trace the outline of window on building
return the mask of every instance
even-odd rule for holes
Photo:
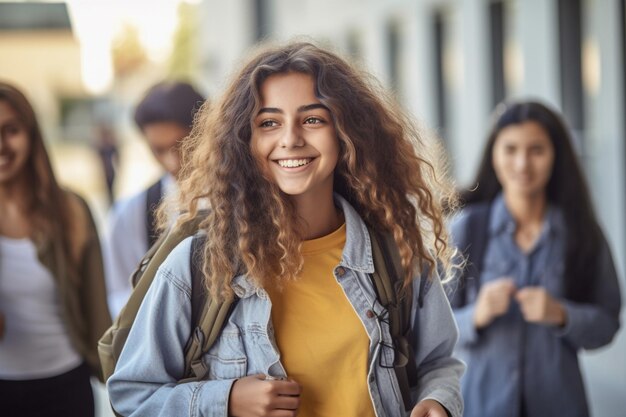
[[[104,99],[97,99],[86,97],[62,96],[58,98],[59,118],[59,123],[62,140],[68,142],[74,142],[78,143],[87,141],[93,137],[94,126],[98,125],[105,117],[102,116],[112,113],[111,103]]]
[[[506,95],[504,68],[505,25],[505,6],[503,1],[493,1],[489,6],[490,33],[491,43],[491,68],[492,90],[492,107],[504,100]]]
[[[362,58],[362,40],[360,34],[357,30],[352,30],[347,33],[346,39],[346,46],[348,54],[353,58],[358,60]]]
[[[558,0],[559,40],[560,62],[561,97],[562,109],[567,122],[574,130],[574,134],[580,145],[585,126],[584,113],[584,98],[582,76],[582,25],[581,0]]]
[[[253,6],[252,10],[255,28],[254,35],[256,41],[260,41],[264,39],[270,35],[269,18],[269,14],[270,0],[252,0]]]
[[[622,48],[622,60],[621,64],[622,68],[622,103],[623,111],[626,111],[626,0],[621,0],[619,4],[620,24],[620,31],[622,43],[621,50]],[[626,132],[626,120],[622,118],[622,132]],[[626,145],[624,148],[624,161],[626,161]]]
[[[442,11],[438,10],[434,12],[432,20],[432,31],[434,42],[434,55],[433,59],[434,67],[435,95],[435,100],[437,112],[436,121],[441,137],[445,140],[448,121],[447,114],[447,90],[445,80],[444,66],[445,54],[445,39],[446,25],[445,16]]]
[[[386,29],[386,44],[388,53],[387,58],[387,66],[391,88],[397,93],[401,92],[400,85],[400,29],[398,23],[392,20],[393,21],[388,22]]]
[[[625,108],[626,106],[626,0],[621,0],[619,10],[620,8],[620,23],[621,43],[622,58],[621,62],[623,79],[622,85],[623,89],[623,98]],[[626,122],[626,119],[623,120]]]

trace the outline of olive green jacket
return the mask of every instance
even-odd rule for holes
[[[57,282],[62,303],[62,312],[72,344],[89,366],[93,375],[102,381],[101,370],[97,350],[97,341],[111,324],[111,317],[107,306],[103,264],[100,243],[95,224],[90,211],[85,201],[74,193],[66,192],[73,220],[72,235],[72,251],[80,261],[75,272],[68,268],[62,247],[62,243],[59,236],[37,246],[40,263],[50,270]]]

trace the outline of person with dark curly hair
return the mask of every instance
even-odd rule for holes
[[[200,226],[207,239],[201,251],[206,288],[215,299],[239,298],[218,339],[202,359],[208,370],[207,380],[178,383],[184,372],[183,350],[190,334],[191,294],[190,255],[193,239],[184,240],[164,261],[146,295],[108,385],[112,405],[119,414],[134,416],[209,415],[256,416],[362,416],[461,417],[462,409],[459,381],[464,365],[451,356],[458,335],[440,278],[450,266],[450,251],[440,202],[452,187],[444,186],[442,175],[426,158],[427,144],[404,115],[369,78],[335,54],[308,43],[290,43],[285,46],[265,49],[249,60],[237,74],[219,102],[201,110],[183,150],[178,225],[191,221],[200,209],[209,207],[208,216]],[[374,272],[371,239],[367,226],[393,237],[403,265],[400,291],[411,289],[413,330],[410,341],[417,371],[408,406],[403,400],[393,365],[397,346],[369,275]],[[417,301],[421,279],[428,280],[421,303]]]

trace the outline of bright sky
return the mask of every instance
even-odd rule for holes
[[[167,55],[171,46],[172,36],[176,27],[177,19],[177,6],[181,1],[196,2],[200,0],[67,0],[74,30],[81,45],[83,80],[87,89],[93,93],[99,93],[105,91],[110,85],[113,75],[110,51],[111,41],[124,25],[128,24],[137,28],[143,46],[150,58],[156,61],[163,60]]]

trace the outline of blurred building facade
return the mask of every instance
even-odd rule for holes
[[[44,135],[55,171],[60,182],[85,196],[93,206],[105,191],[96,155],[91,149],[96,112],[103,104],[102,100],[94,97],[85,89],[81,63],[81,46],[74,31],[68,5],[64,3],[0,2],[0,79],[12,83],[25,93],[35,110]],[[100,204],[95,204],[98,219],[102,217],[99,212]]]
[[[626,66],[626,8],[624,0],[344,0],[340,2],[328,0],[205,0],[200,4],[199,63],[199,82],[213,95],[219,93],[234,67],[254,44],[263,39],[285,40],[304,34],[317,41],[326,43],[361,61],[386,85],[395,91],[400,102],[425,125],[437,130],[449,152],[453,170],[459,185],[470,185],[488,129],[492,109],[500,100],[515,98],[537,98],[561,110],[574,133],[593,196],[598,216],[611,244],[621,278],[622,294],[626,300],[626,145]],[[622,330],[610,347],[583,354],[583,366],[593,416],[618,416],[626,407],[626,333]],[[626,321],[626,311],[622,310],[622,323]]]
[[[144,60],[135,60],[133,70],[116,74],[115,83],[107,91],[95,94],[86,87],[84,62],[87,51],[77,35],[75,17],[70,6],[64,2],[42,2],[36,1],[16,2],[0,0],[0,79],[14,84],[26,94],[36,111],[59,182],[87,198],[99,224],[103,226],[108,208],[104,177],[97,154],[99,131],[106,128],[121,140],[122,154],[116,190],[118,195],[127,195],[141,188],[159,175],[159,169],[154,162],[149,150],[140,139],[131,117],[133,106],[149,86],[164,77],[164,66]],[[111,49],[117,59],[129,61],[127,50],[113,45]],[[97,6],[89,12],[98,13]]]
[[[27,94],[37,111],[44,129],[57,139],[61,135],[57,128],[63,109],[59,97],[85,97],[86,93],[81,82],[80,46],[73,33],[67,6],[62,3],[39,4],[31,3],[0,3],[0,78],[14,83]]]

